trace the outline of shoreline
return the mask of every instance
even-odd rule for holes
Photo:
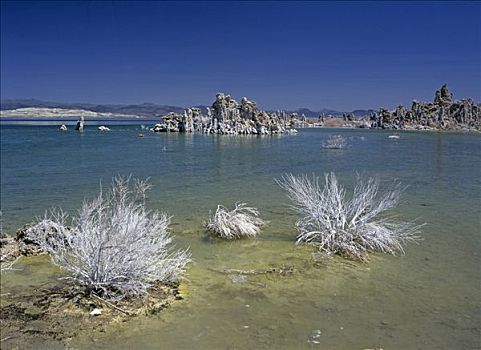
[[[36,117],[31,116],[27,117],[0,117],[0,122],[11,121],[59,121],[57,122],[66,121],[70,121],[74,122],[78,121],[78,117],[67,116],[65,117]],[[158,121],[160,118],[146,117],[105,117],[89,117],[88,121]]]
[[[430,128],[422,129],[416,127],[425,127],[421,125],[417,125],[406,128],[395,129],[393,128],[382,128],[362,127],[363,124],[346,126],[338,125],[318,125],[308,124],[308,126],[296,126],[296,129],[302,130],[311,129],[352,130],[374,130],[390,132],[428,132],[451,133],[481,133],[481,130],[474,128],[452,128],[448,129]],[[6,125],[15,126],[58,126],[62,124],[71,125],[75,125],[78,118],[68,117],[60,118],[38,117],[13,118],[7,117],[0,117],[0,126]],[[118,118],[113,117],[109,118],[100,117],[86,120],[86,127],[91,126],[97,126],[102,124],[111,125],[122,125],[126,124],[135,125],[143,125],[150,126],[150,124],[156,124],[159,120],[158,118],[154,119],[148,118],[126,118],[122,117]],[[358,122],[362,123],[363,119]]]

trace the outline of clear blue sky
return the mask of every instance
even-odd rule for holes
[[[118,2],[114,1],[56,2],[12,2],[1,0],[1,98],[34,98],[59,102],[136,103],[150,102],[183,106],[211,103],[216,92],[223,91],[236,97],[247,96],[255,100],[263,108],[298,108],[350,110],[357,108],[393,107],[400,103],[410,104],[411,99],[432,100],[435,89],[446,81],[457,98],[470,97],[480,101],[481,69],[481,2],[261,2]]]

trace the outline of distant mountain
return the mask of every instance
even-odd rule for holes
[[[298,109],[285,111],[288,113],[296,113],[300,116],[304,114],[307,118],[317,118],[321,115],[328,116],[328,115],[337,116],[342,116],[343,112],[338,111],[329,109],[323,109],[319,111],[313,111],[307,108],[300,108]],[[273,112],[275,111],[270,111]]]
[[[318,118],[320,114],[320,112],[313,111],[307,108],[300,108],[291,112],[297,113],[300,116],[304,114],[306,117],[311,118]]]
[[[159,117],[164,115],[170,112],[182,113],[184,109],[183,107],[164,105],[158,105],[150,103],[145,103],[138,105],[133,104],[131,105],[97,105],[87,108],[85,108],[97,112],[120,114],[133,114],[141,116],[150,117]]]
[[[366,109],[359,109],[351,112],[354,116],[359,117],[369,116],[373,113],[377,111],[376,110],[370,109],[364,110]]]
[[[10,110],[22,108],[55,108],[68,109],[85,110],[100,113],[122,114],[135,115],[145,117],[155,117],[164,115],[170,112],[182,113],[184,109],[183,107],[164,105],[160,105],[149,103],[126,105],[118,105],[114,104],[100,105],[84,103],[62,103],[42,101],[33,99],[3,99],[0,103],[0,110]]]
[[[75,118],[82,116],[86,118],[128,118],[139,119],[137,118],[147,119],[145,117],[134,114],[126,114],[94,112],[94,111],[84,109],[60,108],[32,107],[27,107],[23,108],[19,108],[11,110],[0,110],[0,118],[58,118],[62,119]]]
[[[0,105],[0,110],[8,110],[22,108],[39,107],[43,108],[47,108],[55,105],[59,105],[57,103],[42,101],[34,99],[2,99]]]
[[[191,107],[198,108],[202,111],[202,113],[205,115],[207,115],[207,108],[211,108],[205,105],[195,105],[197,106],[193,106]]]
[[[12,110],[22,108],[57,108],[66,109],[85,110],[100,113],[108,113],[116,115],[134,115],[144,117],[157,117],[162,116],[170,112],[182,113],[185,108],[183,107],[167,105],[161,105],[152,103],[132,104],[127,105],[117,104],[100,104],[78,103],[63,103],[44,101],[33,99],[2,99],[0,103],[0,110]],[[345,113],[351,113],[356,117],[369,116],[374,110],[370,109],[366,110],[362,109],[355,110],[351,112],[344,112],[325,108],[318,111],[313,111],[307,108],[300,108],[295,110],[287,111],[289,113],[298,113],[298,115],[304,115],[309,118],[317,118],[321,115],[328,116],[341,116]],[[200,108],[205,115],[207,112],[207,106],[203,105],[193,106]]]
[[[313,111],[309,109],[305,108],[301,108],[290,112],[294,112],[300,115],[304,114],[307,118],[318,118],[321,114],[325,117],[330,116],[340,117],[344,114],[352,114],[356,117],[370,116],[372,112],[376,111],[371,109],[364,110],[366,109],[359,109],[352,111],[348,112],[344,112],[325,108],[318,111]]]

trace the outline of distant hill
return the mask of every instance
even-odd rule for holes
[[[366,109],[368,110],[363,109],[359,109],[351,112],[353,115],[357,117],[370,116],[371,114],[376,112],[376,110],[372,109]]]
[[[122,105],[110,104],[102,105],[83,103],[60,103],[43,101],[32,99],[2,99],[0,105],[0,110],[10,110],[22,108],[57,108],[66,109],[85,110],[100,113],[109,113],[117,115],[121,114],[134,115],[145,117],[155,117],[164,115],[170,112],[182,113],[184,109],[183,107],[164,105],[159,105],[150,103],[126,105]]]
[[[153,117],[162,116],[170,112],[182,113],[185,109],[182,107],[166,105],[158,105],[150,103],[143,103],[145,104],[134,105],[97,105],[89,107],[83,107],[96,112],[111,113],[116,114],[133,114],[141,116],[149,117]]]
[[[57,103],[42,101],[34,99],[2,99],[0,105],[0,110],[9,110],[21,108],[39,107],[44,108],[52,107],[58,105]]]
[[[370,109],[358,109],[350,112],[346,112],[329,109],[322,109],[319,111],[313,111],[309,109],[305,108],[301,108],[290,112],[298,113],[300,115],[304,114],[307,118],[317,118],[321,115],[325,116],[325,117],[329,116],[333,116],[338,117],[348,113],[352,114],[356,117],[361,117],[368,116],[376,110]]]
[[[44,101],[33,99],[2,99],[0,103],[0,110],[12,110],[22,108],[55,108],[79,110],[85,110],[100,113],[109,113],[115,115],[134,115],[144,117],[157,117],[162,116],[170,112],[182,113],[185,107],[166,105],[161,105],[152,103],[132,104],[127,105],[117,104],[100,104],[78,103],[63,103]],[[303,114],[309,118],[317,118],[321,115],[328,116],[342,116],[343,113],[351,113],[357,117],[368,116],[375,110],[367,109],[369,110],[360,109],[349,112],[344,112],[325,108],[318,111],[313,111],[307,108],[300,108],[286,112],[293,113]],[[205,115],[207,112],[207,106],[203,105],[194,106],[200,108]]]

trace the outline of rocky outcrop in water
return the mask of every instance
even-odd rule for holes
[[[459,129],[474,130],[481,130],[481,105],[468,98],[457,101],[453,99],[453,95],[449,90],[446,83],[440,89],[436,91],[433,102],[419,102],[414,100],[410,110],[401,105],[397,107],[393,112],[382,108],[371,116],[371,127],[376,128],[399,129],[436,129],[455,130]]]
[[[75,129],[75,130],[79,131],[83,131],[84,125],[84,118],[82,115],[77,122]]]
[[[241,134],[246,135],[250,134],[263,135],[288,133],[295,132],[294,127],[303,126],[308,122],[303,117],[299,118],[296,113],[288,115],[287,113],[278,111],[270,113],[259,109],[255,102],[243,97],[239,103],[229,95],[222,93],[218,93],[215,100],[210,108],[207,108],[207,115],[203,114],[201,109],[197,108],[187,108],[182,115],[172,112],[162,117],[162,122],[154,126],[151,130],[155,132],[195,132],[215,134]]]

